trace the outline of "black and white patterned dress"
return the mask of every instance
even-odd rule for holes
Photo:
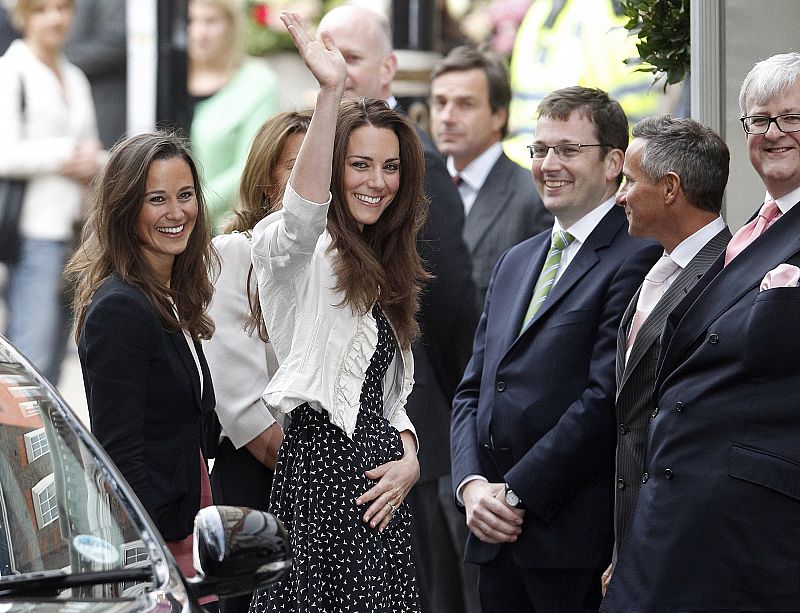
[[[290,534],[294,563],[289,576],[279,584],[254,595],[249,613],[295,612],[300,613],[402,613],[419,611],[411,549],[410,514],[407,504],[403,502],[383,533],[361,521],[368,506],[358,507],[354,501],[374,483],[364,476],[365,471],[403,456],[403,448],[399,433],[383,416],[383,378],[395,352],[395,341],[387,319],[377,305],[372,309],[378,325],[377,347],[366,373],[360,396],[360,408],[352,441],[340,428],[330,423],[328,416],[304,404],[293,410],[278,457],[269,509],[281,519]]]

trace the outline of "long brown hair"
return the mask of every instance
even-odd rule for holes
[[[307,132],[313,112],[309,110],[279,113],[264,123],[254,137],[240,181],[239,192],[239,203],[235,210],[235,214],[225,228],[225,233],[250,231],[265,216],[280,209],[283,200],[270,195],[283,194],[286,185],[272,185],[273,171],[290,136]],[[250,315],[244,330],[250,334],[257,330],[262,341],[267,342],[268,334],[262,315],[262,311],[257,292],[251,291],[251,281],[253,269],[251,264],[248,274],[246,290],[250,307]]]
[[[425,271],[416,247],[416,237],[426,218],[427,202],[423,189],[424,161],[421,143],[411,122],[403,115],[389,109],[383,100],[362,99],[343,102],[338,117],[333,156],[332,203],[328,217],[327,229],[332,239],[331,250],[335,252],[333,267],[336,275],[335,289],[345,294],[342,304],[348,304],[355,312],[366,313],[377,300],[391,321],[401,346],[407,348],[420,332],[415,316],[418,309],[422,282],[431,276]],[[345,162],[349,138],[354,130],[364,126],[390,129],[397,135],[400,151],[400,186],[393,200],[374,225],[366,225],[361,232],[347,204],[344,186]]]
[[[65,273],[75,286],[74,306],[77,317],[76,340],[79,340],[83,322],[95,292],[109,276],[116,274],[125,282],[141,288],[151,302],[165,329],[172,331],[186,329],[196,338],[211,338],[215,326],[205,311],[214,290],[208,275],[212,265],[216,265],[217,255],[210,242],[210,228],[197,169],[184,141],[174,134],[157,132],[133,136],[115,145],[105,167],[93,184],[91,206],[80,246],[67,265]],[[155,160],[183,159],[191,170],[198,207],[197,217],[185,251],[174,258],[169,288],[161,282],[145,257],[136,229],[136,222],[143,205],[149,168]],[[173,301],[180,320],[174,316]]]

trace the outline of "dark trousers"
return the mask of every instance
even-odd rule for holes
[[[566,613],[597,612],[601,601],[600,576],[603,570],[595,569],[544,569],[520,567],[514,563],[509,546],[503,546],[496,560],[480,565],[479,588],[482,609],[483,613]]]
[[[217,447],[213,469],[210,477],[215,504],[242,506],[267,511],[272,483],[273,472],[261,463],[244,447],[237,450],[228,438],[224,438]],[[252,594],[226,598],[221,598],[219,605],[220,613],[247,613]]]
[[[463,562],[463,553],[467,532],[464,515],[457,510],[452,491],[451,478],[449,474],[434,480],[416,483],[408,497],[412,513],[412,547],[423,613],[481,613],[477,588],[478,566]]]

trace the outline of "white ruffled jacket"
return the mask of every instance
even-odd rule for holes
[[[252,241],[252,260],[258,281],[259,297],[268,331],[280,367],[265,389],[262,399],[274,414],[286,414],[307,401],[315,409],[327,412],[331,422],[352,438],[360,405],[360,395],[366,372],[377,345],[377,324],[370,312],[363,314],[354,313],[348,306],[335,306],[342,302],[342,295],[334,290],[335,279],[329,247],[331,239],[325,228],[331,195],[325,204],[316,204],[303,199],[287,184],[283,202],[283,209],[265,218],[254,227]],[[413,385],[413,359],[410,349],[403,349],[396,352],[384,378],[384,417],[400,432],[409,430],[417,436],[405,410],[405,403]]]

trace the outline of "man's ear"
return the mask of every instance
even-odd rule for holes
[[[390,86],[390,85],[396,75],[398,64],[396,53],[392,52],[386,56],[382,65],[382,86]]]
[[[674,203],[677,199],[682,187],[680,177],[674,171],[670,171],[662,178],[663,186],[664,203],[669,206]]]
[[[606,176],[607,180],[616,182],[618,177],[622,172],[625,154],[621,149],[612,148],[606,155],[604,160],[606,167]]]
[[[492,128],[498,132],[502,132],[502,127],[507,124],[508,118],[508,107],[501,107],[494,112],[492,116]]]

